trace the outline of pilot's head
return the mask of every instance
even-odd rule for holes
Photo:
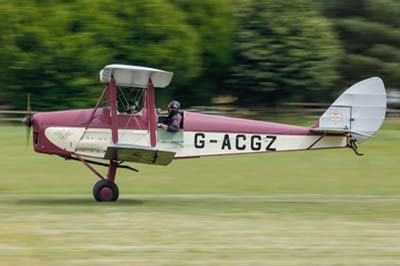
[[[180,108],[180,103],[178,101],[174,100],[172,101],[168,104],[168,112],[170,113],[174,113],[179,112]]]

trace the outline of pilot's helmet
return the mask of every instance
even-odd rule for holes
[[[171,111],[174,112],[178,112],[180,109],[180,103],[178,101],[175,100],[171,101],[168,105],[168,109],[171,108]]]

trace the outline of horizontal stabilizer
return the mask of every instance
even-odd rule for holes
[[[372,135],[352,130],[345,129],[341,128],[334,128],[326,127],[324,128],[311,128],[310,130],[313,132],[323,133],[330,134],[346,134],[357,135],[369,138],[373,136]]]
[[[142,163],[148,164],[161,165],[168,165],[173,159],[175,155],[175,152],[160,150],[156,148],[144,146],[123,144],[115,144],[107,147],[107,149],[104,158],[105,159],[123,161]]]

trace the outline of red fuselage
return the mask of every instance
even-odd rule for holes
[[[33,116],[33,126],[34,150],[41,153],[54,154],[65,156],[71,156],[70,152],[61,149],[57,147],[48,140],[45,135],[45,130],[50,127],[92,128],[111,129],[110,108],[100,108],[96,110],[93,119],[89,120],[94,109],[86,109],[63,111],[38,113]],[[256,134],[291,135],[315,135],[308,128],[297,126],[266,122],[220,116],[210,115],[188,112],[184,112],[183,130],[186,132],[204,132]],[[147,113],[144,108],[141,115],[134,115],[122,114],[117,116],[118,129],[145,130],[149,130]],[[157,115],[154,119],[158,119]]]

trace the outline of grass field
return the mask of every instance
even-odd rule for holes
[[[203,158],[194,160],[179,160],[167,167],[136,166],[142,171],[138,174],[124,170],[119,171],[117,182],[122,193],[117,203],[95,203],[90,192],[97,178],[79,162],[66,161],[54,156],[35,154],[30,147],[25,148],[24,127],[0,126],[0,178],[0,265],[266,265],[400,265],[400,123],[386,123],[377,136],[359,147],[365,155],[357,158],[350,149],[304,152]]]

